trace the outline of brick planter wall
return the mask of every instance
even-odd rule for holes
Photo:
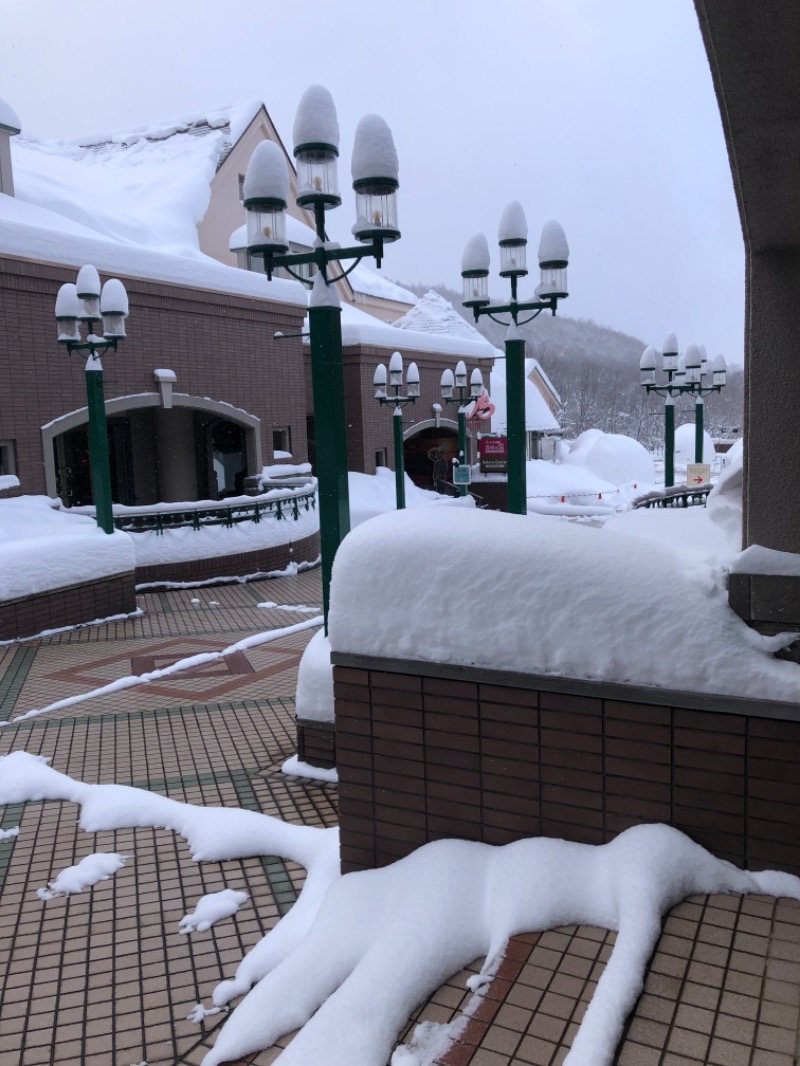
[[[134,574],[131,572],[17,599],[0,602],[0,641],[33,636],[45,630],[85,623],[119,614],[128,614],[136,609]]]
[[[319,556],[319,532],[293,542],[252,552],[231,554],[207,559],[192,560],[185,562],[136,567],[136,585],[164,582],[193,582],[228,577],[239,577],[253,574],[285,570],[290,563],[315,563]]]
[[[300,760],[313,766],[327,769],[336,767],[336,752],[335,727],[333,723],[298,718],[296,723],[297,727],[297,755]]]
[[[664,821],[680,829],[720,857],[744,867],[785,869],[800,874],[800,706],[715,696],[334,654],[336,737],[343,871],[383,866],[431,840],[452,836],[498,844],[538,834],[601,844],[636,822]]]

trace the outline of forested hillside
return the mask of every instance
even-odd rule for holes
[[[651,448],[663,445],[663,399],[648,394],[639,384],[639,360],[646,345],[644,341],[588,320],[570,318],[560,313],[556,316],[542,314],[523,328],[529,356],[537,358],[560,395],[564,406],[561,422],[568,436],[572,438],[590,427],[631,436]],[[714,438],[728,436],[741,425],[743,408],[743,371],[728,369],[728,385],[721,391],[705,398],[705,427]],[[402,282],[404,287],[421,296],[432,287],[472,323],[472,313],[461,307],[461,293],[442,285],[432,286]],[[505,328],[483,316],[476,328],[497,347],[502,349]],[[694,400],[688,396],[676,399],[676,425],[694,421]],[[693,340],[702,344],[702,338],[687,338],[681,341],[682,349]],[[709,350],[709,358],[717,353]]]

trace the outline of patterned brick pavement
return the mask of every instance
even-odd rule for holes
[[[288,908],[303,882],[304,870],[275,857],[193,864],[183,841],[168,831],[143,829],[87,834],[79,831],[71,804],[48,802],[0,807],[0,828],[21,827],[19,836],[0,843],[0,1063],[5,1066],[84,1063],[88,1066],[199,1065],[226,1014],[191,1023],[186,1016],[197,1001],[209,1006],[211,990]],[[298,659],[315,629],[308,629],[156,681],[91,698],[23,722],[19,715],[65,697],[85,694],[120,678],[159,669],[187,656],[221,650],[254,633],[292,625],[311,616],[298,607],[320,606],[319,573],[314,571],[288,578],[243,585],[148,593],[140,597],[142,617],[0,648],[0,718],[11,721],[0,733],[0,755],[17,749],[48,756],[55,768],[90,782],[129,783],[193,803],[238,806],[275,815],[296,824],[333,825],[337,821],[335,786],[286,778],[279,766],[294,750],[293,700]],[[796,1066],[800,1059],[800,903],[759,897],[694,897],[671,912],[617,1060],[619,1066]],[[464,986],[483,960],[450,978],[409,1021],[460,1022],[459,1038],[438,1061],[443,1066],[558,1066],[563,1060],[613,945],[614,933],[580,926],[515,938],[484,998],[475,1002]],[[89,891],[44,902],[35,896],[58,872],[93,851],[116,851],[132,857],[122,870]],[[246,890],[252,899],[237,915],[189,938],[178,933],[178,922],[203,894],[226,887]],[[280,1047],[247,1058],[255,1066],[273,1063]]]

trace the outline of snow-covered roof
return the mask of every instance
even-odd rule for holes
[[[559,423],[551,411],[539,390],[526,376],[524,384],[525,394],[526,430],[540,432],[560,429]],[[491,375],[490,394],[495,407],[492,417],[492,429],[494,433],[507,434],[506,375],[505,362],[498,361],[494,365]]]
[[[362,262],[347,276],[353,290],[368,295],[411,305],[417,303],[417,296],[408,290],[384,277],[366,266]]]
[[[451,337],[458,337],[477,342],[485,342],[485,338],[458,313],[450,302],[433,290],[429,291],[417,300],[415,306],[407,313],[391,325],[395,328]]]
[[[20,121],[16,113],[5,100],[0,99],[0,127],[15,134],[19,133],[21,129]]]
[[[251,275],[220,263],[200,252],[197,225],[207,211],[211,194],[210,183],[222,159],[263,105],[258,100],[244,104],[110,133],[59,141],[20,135],[11,142],[16,198],[0,196],[0,253],[74,265],[90,261],[101,271],[301,304],[306,302],[304,290],[297,283],[280,280],[268,284],[261,275]]]
[[[268,282],[263,274],[241,270],[221,263],[198,252],[194,256],[169,254],[152,248],[126,243],[103,236],[87,226],[48,209],[30,204],[0,193],[0,254],[70,265],[77,268],[90,261],[101,273],[150,279],[197,288],[280,301],[305,306],[307,302],[305,289],[297,282],[279,279]]]
[[[538,360],[534,358],[527,358],[525,361],[525,372],[526,378],[530,378],[532,374],[536,371],[560,406],[562,402],[560,395]]]
[[[255,102],[200,116],[193,116],[118,132],[70,140],[44,140],[24,133],[11,142],[16,196],[19,200],[44,207],[93,230],[104,238],[179,255],[200,257],[197,228],[208,208],[211,193],[210,184],[222,159],[262,104]]]
[[[402,334],[398,334],[396,323],[387,324],[351,305],[342,304],[342,335],[344,345],[367,344],[405,351],[420,351],[475,358],[492,358],[498,353],[489,342],[478,333],[474,338],[445,333],[428,333],[406,327]]]

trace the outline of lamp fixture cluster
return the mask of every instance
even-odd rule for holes
[[[336,249],[335,256],[325,246],[324,213],[342,203],[338,177],[339,129],[334,103],[327,89],[315,84],[307,89],[300,101],[293,129],[297,179],[296,205],[314,211],[317,242],[313,252],[289,255],[289,243],[286,236],[286,213],[289,197],[289,175],[283,151],[274,141],[264,141],[257,146],[248,165],[243,184],[243,203],[247,213],[247,250],[250,255],[264,260],[265,272],[270,279],[276,266],[281,266],[300,281],[307,282],[306,278],[292,271],[292,267],[315,262],[327,280],[326,265],[333,259],[355,258],[357,262],[367,254],[374,255],[380,267],[384,244],[400,239],[397,208],[398,160],[390,129],[381,117],[373,114],[362,117],[355,131],[351,170],[356,209],[356,221],[352,228],[353,237],[370,248]]]
[[[395,351],[389,360],[388,377],[386,364],[379,364],[376,368],[373,381],[375,389],[375,399],[382,404],[393,404],[397,407],[415,403],[420,394],[420,377],[416,362],[410,362],[405,375],[405,393],[403,394],[404,361],[400,352]]]
[[[101,287],[97,270],[92,265],[84,265],[78,273],[76,283],[66,283],[61,286],[56,297],[55,314],[58,331],[58,343],[66,345],[68,352],[88,349],[91,357],[98,358],[100,353],[109,349],[116,350],[118,341],[126,337],[125,321],[129,312],[128,296],[123,283],[117,278],[108,279]],[[102,335],[95,333],[96,322],[102,322]],[[86,330],[86,340],[82,335],[82,325]]]
[[[528,228],[523,208],[517,200],[506,205],[500,220],[498,238],[500,253],[499,276],[510,279],[512,288],[512,304],[516,310],[551,310],[555,314],[557,301],[568,296],[567,272],[569,257],[569,249],[563,229],[557,221],[551,220],[543,227],[538,250],[540,280],[534,291],[535,303],[528,305],[517,304],[517,281],[528,274],[527,261]],[[511,311],[511,306],[494,309],[490,308],[488,285],[491,258],[487,239],[482,232],[473,236],[467,244],[462,257],[463,305],[472,308],[476,322],[482,312],[494,317],[494,311]],[[517,321],[514,310],[512,316]]]
[[[686,394],[701,396],[720,390],[727,384],[727,365],[722,353],[709,360],[704,345],[690,344],[683,355],[679,354],[678,342],[674,333],[669,333],[663,343],[663,350],[660,354],[661,370],[666,377],[660,381],[657,380],[659,353],[651,346],[646,347],[640,359],[640,383],[648,391],[667,396]]]

